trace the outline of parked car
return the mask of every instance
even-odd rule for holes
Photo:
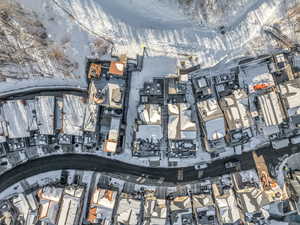
[[[200,170],[204,169],[208,167],[207,163],[199,163],[194,165],[195,170]]]
[[[227,161],[224,165],[226,169],[228,169],[240,167],[240,161],[236,159],[232,159],[234,160]]]

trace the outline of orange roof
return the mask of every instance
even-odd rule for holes
[[[97,217],[97,209],[95,208],[90,208],[87,220],[88,222],[93,223],[96,221]]]
[[[112,61],[109,68],[109,73],[115,75],[123,76],[124,75],[125,65],[123,62],[118,62]]]
[[[270,84],[263,83],[261,84],[257,84],[253,86],[254,90],[260,90],[265,89],[271,86],[270,85]]]
[[[104,150],[102,151],[106,152],[110,152],[115,153],[116,151],[117,146],[117,142],[113,140],[105,140],[104,146]]]
[[[110,190],[106,190],[105,193],[105,198],[109,200],[110,201],[112,201],[113,192]]]
[[[94,63],[90,64],[90,66],[88,75],[88,79],[95,78],[99,78],[101,75],[102,68],[100,64],[97,64]]]

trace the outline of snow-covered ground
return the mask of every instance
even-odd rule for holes
[[[222,0],[223,4],[217,4],[210,9],[208,4],[205,10],[209,18],[217,17],[216,22],[199,24],[200,18],[192,18],[184,12],[184,11],[176,1],[141,0],[104,0],[100,1],[96,0],[56,0],[59,4],[71,13],[78,22],[82,24],[90,30],[113,41],[115,45],[115,51],[118,53],[126,53],[130,55],[134,55],[141,51],[141,46],[146,46],[150,56],[162,55],[175,57],[185,55],[194,55],[198,60],[198,62],[204,66],[211,66],[227,58],[232,58],[243,55],[257,53],[257,51],[266,51],[264,43],[265,39],[261,32],[262,25],[270,23],[282,17],[283,0],[266,0],[242,1],[246,4],[237,4],[238,1],[230,1]],[[227,30],[224,36],[216,29],[210,25],[221,21],[226,21],[225,24]],[[227,12],[216,15],[217,7],[221,7],[229,3]]]
[[[33,12],[46,29],[49,38],[76,67],[72,72],[72,78],[77,79],[85,86],[85,63],[87,57],[97,58],[106,50],[110,50],[110,40],[114,43],[113,54],[126,53],[133,57],[142,51],[142,47],[146,47],[148,56],[160,56],[183,59],[193,55],[194,63],[200,63],[202,67],[206,67],[235,58],[247,55],[254,55],[267,52],[271,47],[267,37],[263,34],[261,29],[263,25],[280,21],[287,13],[288,7],[293,7],[296,1],[291,0],[287,6],[285,0],[210,0],[198,1],[192,0],[188,1],[170,0],[81,0],[14,0],[22,5],[25,10]],[[220,26],[225,26],[225,34],[221,34],[219,30]],[[19,82],[15,87],[24,87],[25,83]]]
[[[157,57],[145,57],[144,60],[143,70],[140,72],[136,72],[132,73],[131,84],[130,94],[129,99],[127,118],[126,136],[125,153],[129,156],[131,156],[131,149],[133,130],[134,126],[134,122],[137,117],[137,109],[139,101],[140,95],[139,97],[139,92],[143,87],[144,83],[148,81],[149,82],[155,77],[163,77],[172,74],[176,74],[176,59],[168,57],[159,56]]]

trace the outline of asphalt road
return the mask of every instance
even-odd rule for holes
[[[208,166],[203,172],[201,178],[198,177],[198,172],[192,167],[188,167],[182,168],[183,172],[183,180],[179,181],[177,179],[178,168],[152,168],[133,165],[114,160],[90,155],[86,155],[70,154],[50,156],[28,161],[8,171],[0,176],[0,192],[12,185],[23,179],[42,173],[55,170],[69,169],[86,170],[124,175],[124,180],[127,177],[144,176],[155,181],[159,185],[159,179],[164,177],[164,182],[176,184],[183,182],[191,182],[212,177],[215,177],[234,172],[235,169],[227,170],[223,167],[225,162],[233,158],[237,159],[241,161],[241,170],[247,170],[255,167],[251,152],[246,152],[241,155],[215,161]],[[277,164],[279,158],[285,155],[289,155],[300,152],[300,148],[297,146],[293,146],[279,150],[273,150],[269,148],[264,148],[257,151],[257,154],[263,154],[268,165],[268,166],[273,167]]]

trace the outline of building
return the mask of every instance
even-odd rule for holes
[[[274,130],[276,130],[276,127],[281,124],[284,120],[285,116],[281,102],[278,95],[275,91],[271,91],[266,93],[265,93],[258,96],[259,105],[261,110],[262,114],[266,127],[274,127]],[[269,133],[268,133],[265,129],[264,134],[268,136]]]
[[[13,205],[18,213],[18,217],[17,215],[18,220],[22,219],[23,220],[25,225],[34,225],[37,221],[37,211],[38,207],[37,202],[34,195],[32,193],[26,194],[21,193],[12,197],[11,200],[12,205]]]
[[[290,171],[290,176],[286,177],[286,182],[288,186],[290,192],[291,198],[294,201],[296,210],[297,210],[298,214],[300,214],[300,172],[298,171]]]
[[[279,86],[281,97],[285,111],[288,116],[289,117],[294,128],[296,128],[300,127],[300,104],[299,100],[300,94],[300,79],[293,79],[295,80],[290,80],[280,84]]]
[[[165,225],[167,220],[167,204],[166,199],[160,199],[155,196],[153,192],[146,192],[145,194],[144,207],[144,220],[143,225],[150,225],[154,224],[159,225]]]
[[[102,135],[103,143],[103,151],[109,153],[116,153],[118,148],[120,135],[119,133],[121,124],[121,118],[117,116],[112,116],[108,115],[110,116],[104,117],[102,118],[101,123],[100,134]],[[104,122],[105,118],[107,120]]]
[[[168,104],[168,128],[169,150],[169,154],[168,152],[169,157],[188,157],[196,154],[196,142],[197,132],[196,123],[192,119],[192,112],[190,107],[188,103],[179,103],[175,104]]]
[[[38,190],[37,193],[40,205],[39,208],[38,219],[42,222],[50,224],[65,225],[74,225],[78,224],[81,214],[85,189],[85,188],[81,186],[75,186],[67,186],[63,188],[52,186],[46,186]]]
[[[85,113],[86,103],[83,97],[78,96],[74,95],[69,95],[67,94],[63,96],[63,105],[62,132],[63,134],[68,135],[81,136],[83,135],[83,131],[84,119]]]
[[[144,157],[148,157],[159,156],[160,152],[161,139],[163,138],[163,133],[161,113],[161,106],[158,104],[140,104],[138,107],[138,118],[134,135],[133,148],[132,152],[133,156]]]
[[[231,174],[234,187],[236,194],[236,196],[239,200],[240,206],[242,210],[247,222],[254,223],[254,224],[268,219],[264,217],[267,213],[263,211],[263,207],[271,203],[266,196],[264,192],[257,174],[255,170],[244,171],[238,172]]]
[[[192,205],[191,200],[189,196],[183,195],[185,196],[177,196],[173,199],[171,200],[170,204],[170,208],[171,224],[174,225],[194,225]]]
[[[119,199],[116,215],[115,222],[116,225],[136,225],[140,221],[141,213],[140,215],[141,202],[140,200],[129,194],[125,193],[121,193]]]
[[[3,103],[2,107],[5,120],[7,125],[8,137],[12,139],[28,137],[30,137],[29,126],[29,122],[27,110],[26,101],[22,100],[15,100],[13,101],[7,101]]]
[[[106,189],[96,188],[92,194],[89,207],[89,211],[87,219],[88,222],[92,224],[104,225],[108,225],[112,224],[113,215],[113,211],[116,203],[117,193],[118,195],[117,191],[114,191]]]
[[[46,135],[54,135],[55,117],[55,97],[51,96],[38,96],[35,98],[36,102],[36,115],[38,128],[39,130],[39,134]]]
[[[221,177],[220,180],[221,182],[213,183],[212,186],[213,194],[215,201],[216,206],[218,210],[217,213],[219,219],[219,223],[222,224],[235,224],[243,221],[242,218],[238,204],[238,203],[235,197],[234,190],[233,190],[230,178],[226,177]]]
[[[192,195],[193,209],[197,225],[217,225],[218,223],[217,213],[212,196],[211,194],[203,193],[201,194],[194,194]]]
[[[94,133],[100,126],[100,135],[99,140],[103,151],[108,153],[108,154],[120,152],[120,148],[123,144],[124,126],[122,126],[127,108],[123,106],[128,100],[128,92],[127,88],[128,86],[127,57],[123,55],[118,58],[115,57],[108,61],[100,61],[89,63],[88,79],[89,83],[89,91],[88,104],[85,112],[85,116],[83,128],[84,131],[90,133],[86,136],[90,138],[92,133]],[[98,118],[100,119],[98,124]]]
[[[52,224],[56,224],[57,219],[60,206],[60,203],[63,192],[63,189],[52,186],[47,186],[37,191],[37,194],[40,206],[39,207],[38,219],[43,222],[49,223]]]
[[[11,202],[12,201],[6,200],[1,200],[0,203],[0,223],[4,225],[14,225],[18,223],[18,214],[17,210]]]
[[[235,144],[241,144],[245,143],[249,140],[252,135],[251,129],[252,123],[250,112],[249,110],[248,97],[246,93],[243,89],[234,90],[232,94],[224,97],[220,99],[220,106],[224,114],[226,121],[227,126],[226,126],[230,139],[230,144],[234,145]]]
[[[202,130],[203,140],[204,143],[207,150],[207,151],[211,152],[224,147],[226,146],[225,137],[226,133],[225,126],[225,119],[222,111],[216,99],[212,98],[207,100],[201,101],[197,103],[197,109]]]
[[[85,193],[85,189],[84,187],[76,186],[68,186],[66,187],[65,187],[63,192],[62,195],[61,203],[59,213],[58,211],[57,225],[75,225],[79,224],[79,220],[81,216],[82,209],[83,203],[83,198]]]

